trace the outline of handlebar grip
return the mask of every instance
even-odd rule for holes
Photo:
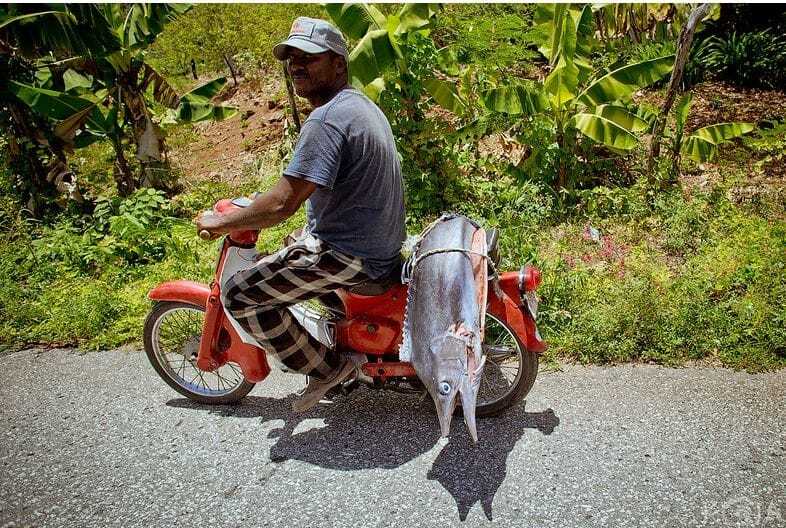
[[[211,235],[209,231],[205,230],[201,230],[199,233],[199,238],[203,240],[209,241],[211,239]]]

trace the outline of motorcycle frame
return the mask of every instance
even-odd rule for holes
[[[231,235],[223,238],[214,278],[210,285],[186,280],[179,280],[161,283],[148,294],[151,301],[171,301],[187,303],[205,309],[205,316],[196,366],[205,371],[212,371],[231,361],[238,364],[246,380],[253,383],[262,382],[271,371],[266,352],[260,347],[245,342],[226,314],[221,302],[221,279],[230,248],[252,249],[254,245],[249,238],[238,244]],[[398,360],[398,349],[402,340],[404,311],[406,303],[407,285],[398,284],[378,296],[364,296],[342,289],[335,291],[345,308],[345,319],[335,322],[335,341],[342,350],[353,350],[368,357],[368,361],[361,366],[365,374],[381,385],[392,379],[418,378],[411,363]],[[539,336],[533,316],[519,290],[519,272],[505,272],[499,276],[499,292],[489,287],[487,312],[508,324],[526,350],[539,354],[546,350],[546,345]]]

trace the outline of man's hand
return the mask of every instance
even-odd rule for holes
[[[201,213],[196,220],[197,234],[203,239],[202,231],[206,231],[210,236],[206,240],[214,240],[220,236],[221,234],[229,232],[224,225],[223,217],[216,215],[209,211]]]

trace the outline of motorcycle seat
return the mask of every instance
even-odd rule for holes
[[[383,294],[392,287],[401,283],[401,270],[403,262],[400,258],[389,274],[376,279],[371,279],[362,283],[347,288],[347,291],[353,294],[367,296],[375,296]]]

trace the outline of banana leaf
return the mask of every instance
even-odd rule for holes
[[[11,80],[8,85],[10,91],[18,98],[39,114],[55,121],[64,121],[90,108],[90,112],[85,112],[83,123],[87,124],[96,130],[105,131],[107,126],[104,117],[94,102],[87,99],[51,90],[43,89],[27,85]]]
[[[411,31],[427,29],[431,27],[434,17],[439,9],[439,4],[419,3],[406,3],[397,14],[399,22],[394,32],[395,35],[401,35]]]
[[[540,92],[523,85],[512,84],[499,87],[484,91],[480,95],[481,101],[485,107],[490,111],[513,115],[532,115],[545,110],[548,106],[548,102],[544,94]]]
[[[215,105],[209,102],[214,97],[222,90],[227,81],[226,77],[219,77],[200,86],[183,95],[180,99],[179,104],[176,110],[176,119],[186,122],[196,122],[206,120],[214,120],[218,121],[230,118],[238,113],[237,108],[224,105]]]
[[[180,100],[182,101],[176,112],[176,119],[182,122],[195,122],[209,120],[221,121],[232,117],[238,113],[237,108],[226,106],[219,106],[208,103],[200,103]]]
[[[370,30],[378,30],[386,28],[385,16],[375,7],[371,5],[360,3],[332,3],[328,4],[324,4],[323,7],[333,22],[348,38],[355,39],[360,39]]]
[[[549,75],[545,80],[543,86],[544,90],[550,95],[550,99],[553,109],[561,109],[567,102],[575,98],[577,92],[579,72],[578,68],[571,62],[561,62]]]
[[[647,121],[638,116],[622,106],[609,104],[599,106],[594,109],[593,113],[609,120],[628,131],[634,133],[641,132],[648,129],[650,125]]]
[[[150,44],[163,30],[165,25],[191,9],[191,4],[143,3],[135,3],[127,13],[121,31],[124,47],[132,49]]]
[[[378,102],[381,94],[385,89],[385,83],[383,78],[379,77],[370,83],[365,86],[362,91],[364,92],[366,96],[374,102]]]
[[[630,132],[609,119],[603,117],[598,115],[586,113],[580,113],[575,115],[573,119],[576,127],[581,133],[595,141],[613,149],[622,151],[629,150],[635,147],[637,143],[637,138]]]
[[[686,156],[698,162],[702,162],[711,161],[717,153],[717,146],[724,142],[741,136],[754,130],[755,126],[751,123],[737,122],[730,123],[722,123],[700,128],[687,137],[682,146],[681,151],[682,155]]]
[[[657,81],[670,72],[673,66],[674,56],[670,55],[625,66],[611,72],[593,81],[578,97],[578,101],[589,106],[596,106],[606,103],[626,100],[636,91]]]
[[[455,114],[460,115],[464,114],[466,110],[466,104],[458,94],[455,83],[445,81],[434,78],[430,78],[423,81],[423,86],[427,91],[439,105]]]
[[[351,52],[349,58],[349,66],[350,82],[360,89],[383,75],[384,71],[394,66],[396,61],[401,57],[400,53],[391,41],[389,33],[386,29],[369,31],[360,41]]]

